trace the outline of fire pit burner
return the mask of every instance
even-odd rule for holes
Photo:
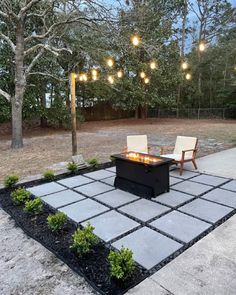
[[[126,152],[128,153],[117,154],[111,156],[115,159],[116,169],[115,187],[120,189],[148,199],[155,197],[165,192],[169,192],[169,166],[173,160],[167,158],[151,155],[134,152]]]

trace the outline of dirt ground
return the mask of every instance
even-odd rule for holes
[[[147,134],[149,143],[152,147],[152,153],[158,154],[160,146],[167,145],[173,145],[177,135],[196,136],[199,138],[199,150],[198,157],[236,146],[236,120],[201,120],[153,119],[142,120],[128,119],[126,120],[120,120],[96,122],[87,122],[82,124],[78,131],[78,152],[83,154],[85,159],[96,157],[102,162],[109,160],[110,155],[114,153],[120,152],[126,143],[126,136],[134,134]],[[35,129],[24,133],[24,148],[19,150],[10,150],[10,135],[1,136],[0,141],[0,184],[6,175],[15,173],[21,177],[42,173],[46,169],[59,162],[71,161],[71,134],[69,131],[49,129]]]

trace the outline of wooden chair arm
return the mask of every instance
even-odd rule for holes
[[[186,152],[190,152],[193,151],[193,155],[192,158],[194,159],[196,155],[197,149],[194,148],[194,149],[183,150],[182,153],[181,161],[184,161],[185,155]]]

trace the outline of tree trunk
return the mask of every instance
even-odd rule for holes
[[[22,111],[23,99],[25,91],[26,82],[24,72],[24,20],[20,19],[17,24],[16,33],[16,38],[15,61],[15,94],[12,99],[12,142],[11,147],[14,149],[21,148],[23,147],[22,128]]]

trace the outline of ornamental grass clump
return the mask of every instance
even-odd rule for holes
[[[49,181],[53,181],[55,179],[55,175],[53,171],[51,170],[46,170],[43,174],[45,180]]]
[[[5,187],[9,188],[13,188],[18,181],[19,181],[19,177],[16,175],[10,175],[6,177],[5,176],[4,183]]]
[[[100,164],[99,163],[98,159],[94,157],[94,158],[89,159],[88,162],[91,166],[96,167]]]
[[[62,212],[58,212],[54,214],[50,214],[47,218],[47,224],[49,229],[54,232],[58,232],[63,229],[67,221],[67,216]]]
[[[133,254],[131,250],[122,246],[121,250],[119,251],[113,251],[111,250],[108,257],[108,260],[110,264],[111,270],[111,276],[119,280],[124,280],[131,275],[134,270],[135,266],[134,260],[133,258]]]
[[[26,200],[24,211],[33,215],[36,215],[42,212],[43,208],[43,203],[41,199],[39,198],[35,198],[35,199],[27,201]]]
[[[71,247],[73,249],[81,256],[86,254],[92,251],[92,248],[98,243],[98,239],[94,234],[93,232],[95,228],[89,223],[87,223],[87,225],[82,229],[77,229],[73,235],[72,237],[73,239],[73,243]]]
[[[11,193],[11,197],[14,203],[14,204],[19,205],[26,204],[24,203],[30,199],[30,192],[27,191],[23,188],[19,188],[17,189]]]
[[[70,172],[75,173],[77,171],[78,167],[76,163],[72,161],[73,162],[69,162],[67,166],[67,168]]]

